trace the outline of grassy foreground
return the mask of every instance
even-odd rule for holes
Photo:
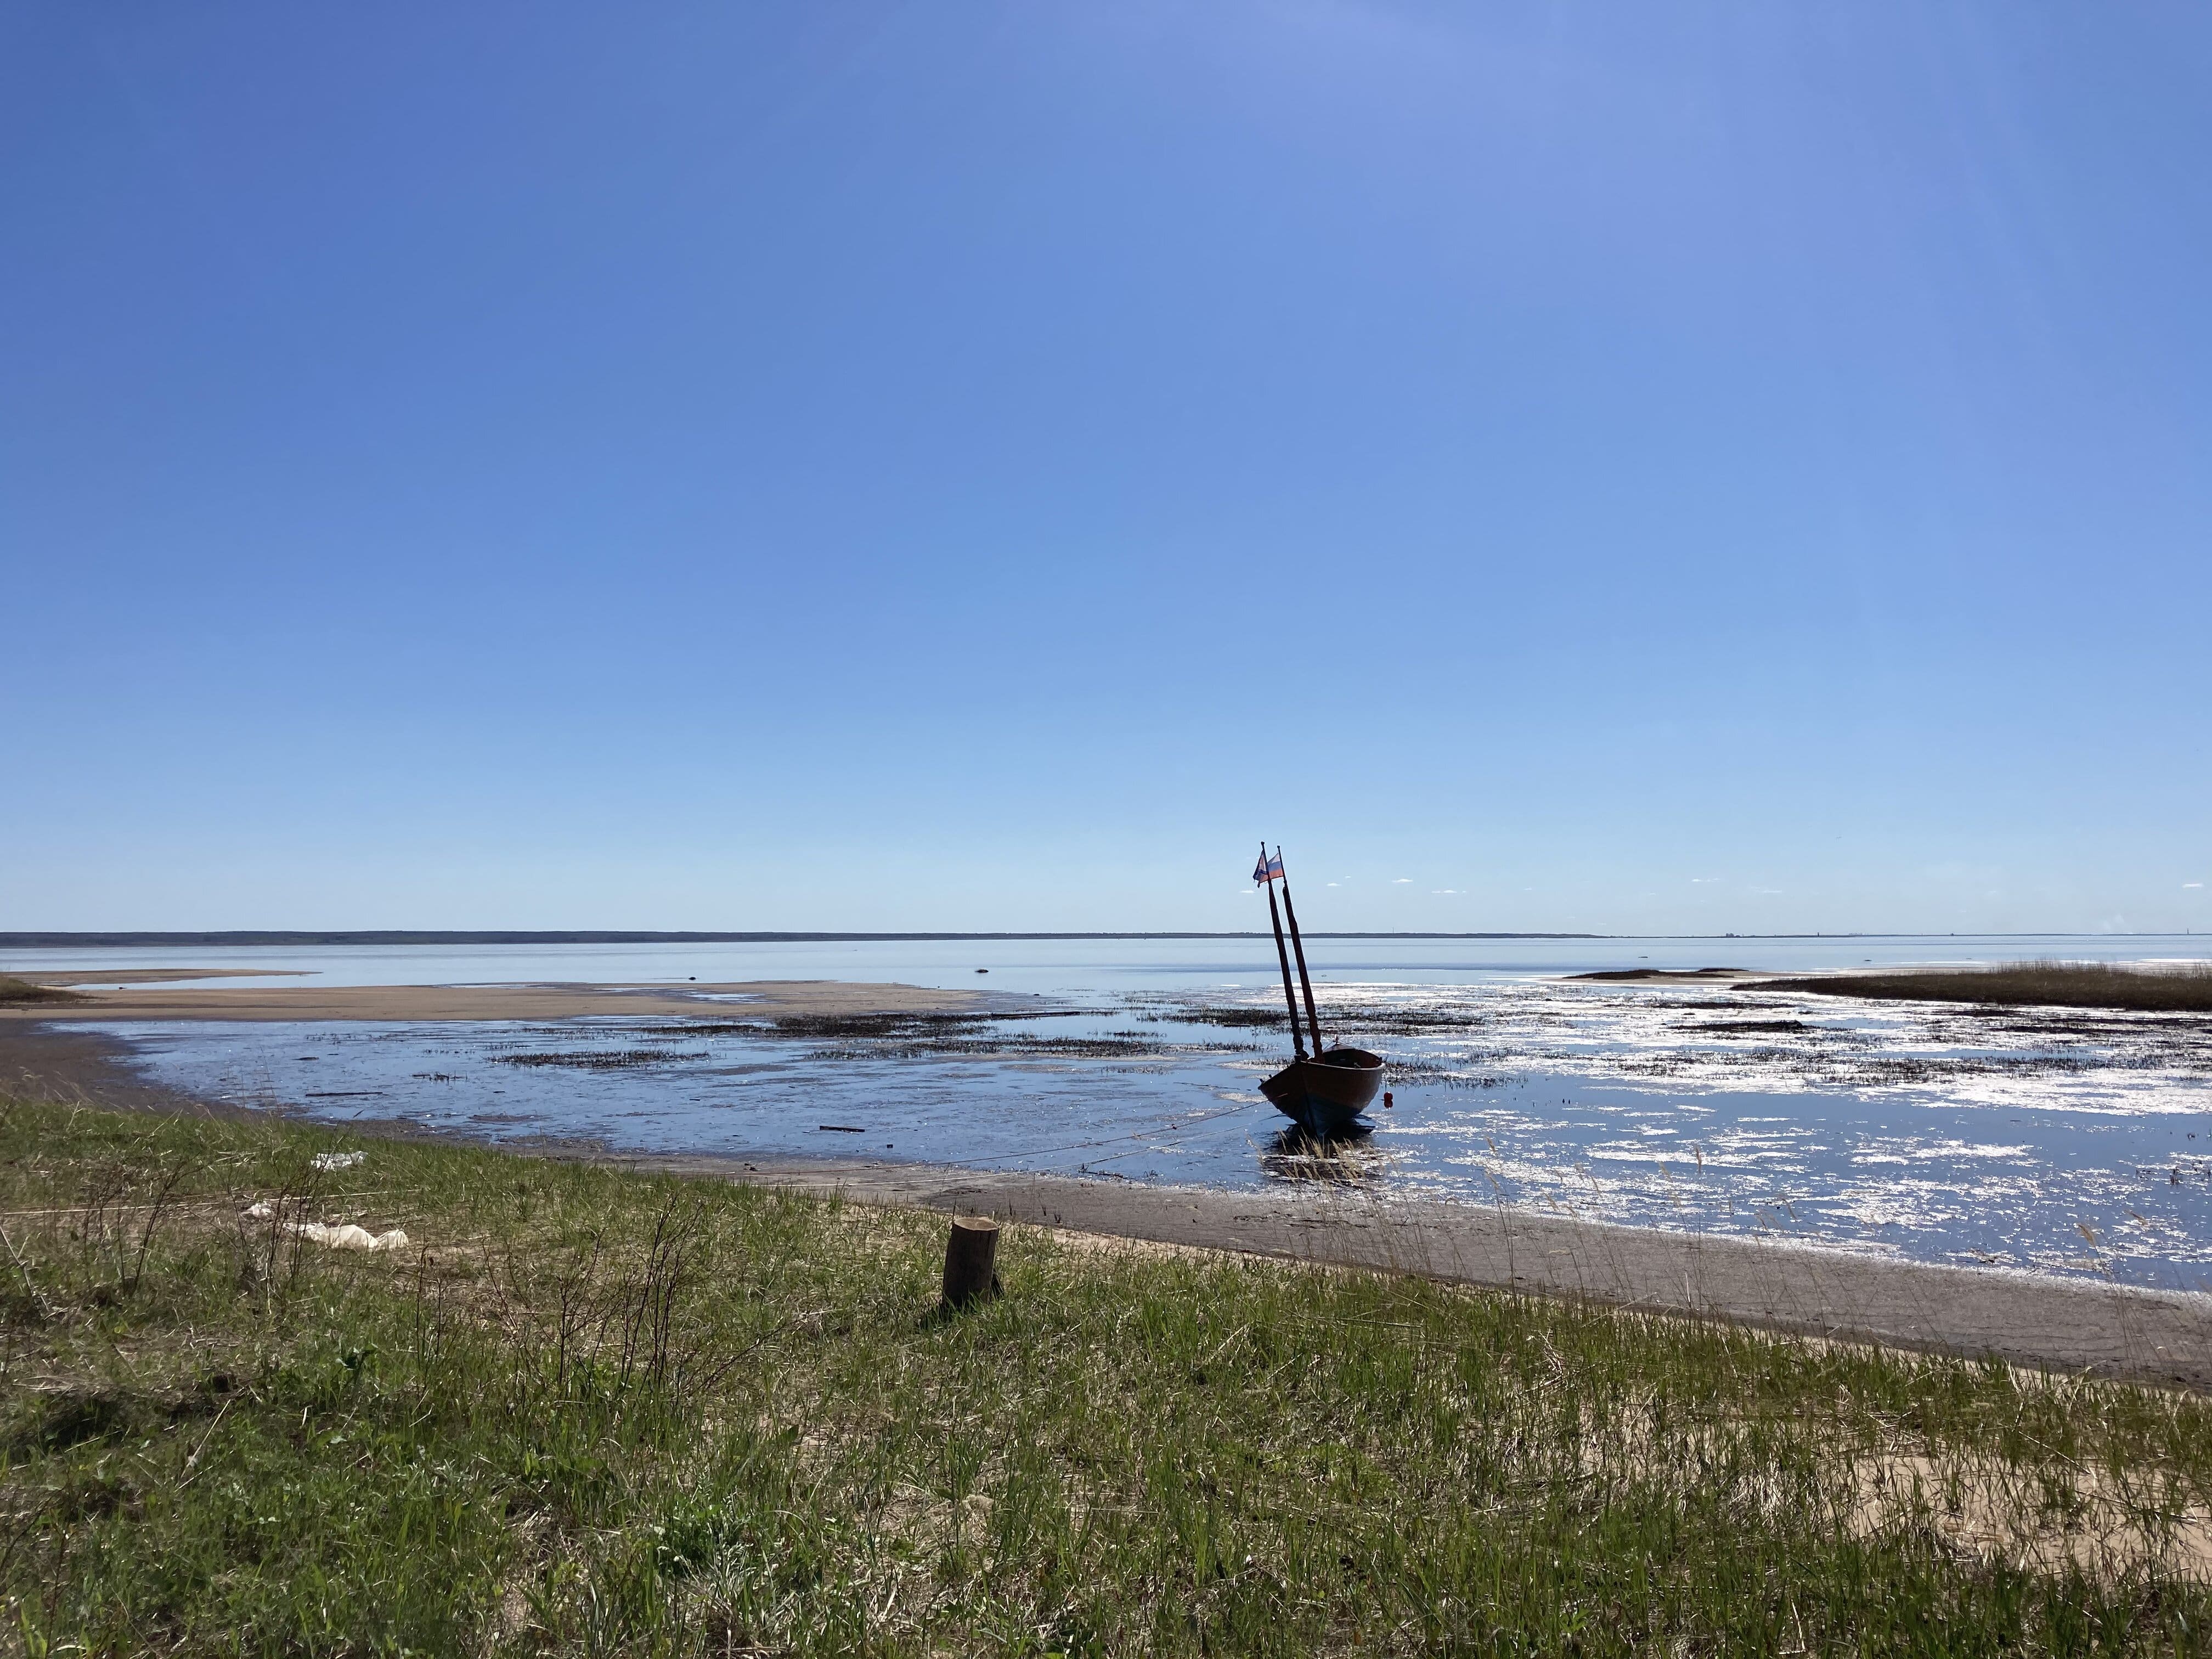
[[[2045,960],[2017,963],[1982,969],[1941,969],[1772,980],[1738,985],[1738,989],[1793,991],[1873,999],[1952,1001],[1989,1005],[2059,1006],[2148,1012],[2212,1012],[2212,963],[2154,967]]]
[[[951,1318],[933,1315],[943,1218],[436,1146],[359,1141],[283,1122],[222,1123],[1,1102],[0,1579],[8,1645],[22,1653],[460,1653],[2192,1652],[2206,1650],[2212,1413],[2197,1398],[1448,1289],[1414,1280],[1097,1247],[1012,1229],[1001,1246],[1005,1298]],[[287,1217],[407,1230],[407,1248],[368,1255],[302,1242]]]

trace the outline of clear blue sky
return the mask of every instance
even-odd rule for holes
[[[0,17],[0,927],[1211,927],[1265,925],[1244,878],[1261,834],[1285,844],[1311,926],[1661,932],[2212,927],[2212,12],[2197,4],[1683,4],[345,5],[16,4]]]

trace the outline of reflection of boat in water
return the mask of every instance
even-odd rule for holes
[[[1263,843],[1254,880],[1267,888],[1290,1018],[1294,1053],[1293,1062],[1261,1084],[1261,1092],[1277,1109],[1314,1135],[1329,1139],[1369,1127],[1355,1121],[1380,1090],[1384,1064],[1376,1054],[1348,1046],[1325,1048],[1279,848],[1271,860]],[[1310,1057],[1301,1031],[1298,998],[1291,976],[1290,951],[1297,952],[1298,985],[1304,988],[1305,1024],[1313,1042]],[[1273,890],[1277,881],[1283,884],[1282,903],[1279,911]],[[1288,915],[1290,947],[1285,949],[1284,921]]]
[[[1290,1124],[1267,1139],[1260,1150],[1260,1166],[1271,1179],[1288,1184],[1354,1188],[1370,1187],[1382,1176],[1386,1161],[1368,1145],[1374,1126],[1358,1119],[1332,1137],[1317,1136],[1299,1124]]]

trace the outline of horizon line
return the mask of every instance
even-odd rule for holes
[[[0,932],[0,949],[113,948],[188,945],[249,947],[335,945],[938,942],[1232,939],[1261,939],[1272,936],[1252,930],[909,932],[618,930],[58,930]],[[2053,931],[2016,933],[1826,932],[1621,934],[1583,932],[1369,930],[1306,931],[1305,937],[1314,939],[1686,941],[1922,939],[2115,939],[2194,936],[2189,929],[2090,933]]]

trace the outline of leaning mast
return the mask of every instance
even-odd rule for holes
[[[1288,918],[1291,942],[1297,956],[1299,981],[1304,989],[1314,1053],[1318,1056],[1324,1049],[1315,1001],[1287,880],[1285,866],[1281,878],[1283,885],[1283,908]],[[1278,847],[1276,855],[1277,865],[1281,866],[1281,849]],[[1293,1005],[1293,1024],[1296,1025],[1296,1010]]]
[[[1285,950],[1282,921],[1276,902],[1273,889],[1274,873],[1270,868],[1266,845],[1263,841],[1259,857],[1259,872],[1269,900],[1271,918],[1280,966],[1296,1057],[1302,1061],[1305,1057],[1305,1049],[1300,1036],[1299,1011],[1297,997],[1292,987],[1289,957]],[[1316,1052],[1319,1053],[1317,1036]]]

